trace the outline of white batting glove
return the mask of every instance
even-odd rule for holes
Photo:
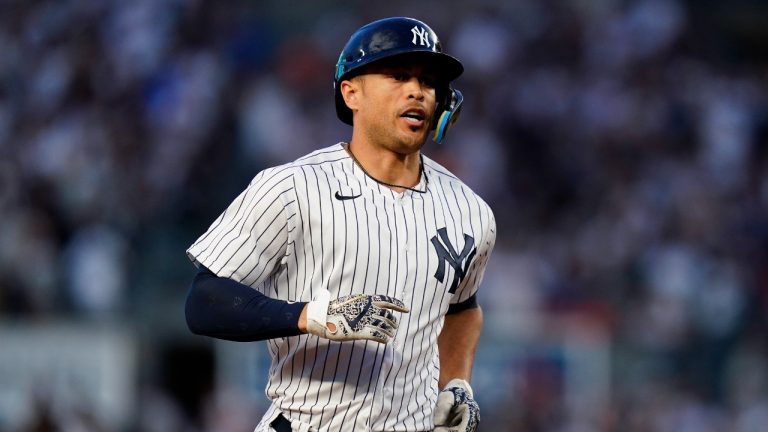
[[[452,379],[439,394],[437,404],[434,413],[435,432],[475,432],[480,422],[480,412],[478,404],[473,398],[473,392],[468,382],[462,379]]]
[[[322,290],[313,301],[309,302],[307,310],[307,332],[328,339],[337,341],[358,340],[365,339],[385,344],[394,336],[398,326],[398,320],[391,311],[395,311],[407,313],[409,309],[399,300],[385,295],[352,295],[330,300],[330,293],[326,290]]]

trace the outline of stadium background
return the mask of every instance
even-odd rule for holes
[[[383,2],[140,0],[130,2],[85,0],[39,1],[5,0],[0,7],[0,431],[249,431],[265,408],[263,390],[268,358],[263,345],[216,342],[188,334],[183,321],[183,299],[194,270],[183,251],[259,170],[347,138],[350,130],[334,117],[331,82],[334,62],[348,35],[361,24],[384,16],[405,15],[423,19],[436,29],[448,51],[464,61],[466,72],[455,85],[467,95],[461,120],[443,147],[428,145],[425,152],[453,170],[490,203],[497,215],[499,238],[480,295],[487,320],[476,363],[474,384],[482,409],[484,431],[760,431],[768,421],[768,347],[766,343],[768,296],[768,87],[768,5],[757,0],[508,0],[461,2],[391,1]]]

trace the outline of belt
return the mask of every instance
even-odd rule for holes
[[[270,423],[270,425],[275,432],[292,432],[291,424],[289,420],[287,420],[281,413],[277,418]]]
[[[291,424],[281,413],[277,418],[270,423],[270,425],[275,432],[292,432]]]

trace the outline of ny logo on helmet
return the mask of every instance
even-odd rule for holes
[[[411,30],[413,37],[412,42],[415,46],[417,43],[417,37],[419,40],[418,44],[423,46],[430,47],[429,36],[429,32],[425,28],[414,26]]]

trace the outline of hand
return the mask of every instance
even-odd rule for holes
[[[476,432],[480,420],[480,413],[478,404],[473,398],[473,393],[469,383],[461,379],[453,379],[446,386],[443,391],[440,392],[434,414],[435,432]]]
[[[385,295],[365,295],[361,294],[346,296],[330,301],[330,293],[326,290],[322,290],[315,299],[308,304],[307,313],[307,332],[328,339],[337,341],[356,340],[370,340],[385,344],[395,335],[398,325],[397,319],[391,311],[395,311],[407,313],[409,309],[399,300]]]

